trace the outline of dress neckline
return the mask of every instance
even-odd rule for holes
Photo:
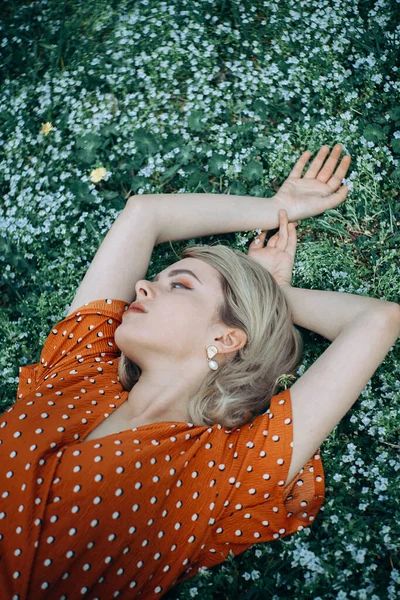
[[[121,401],[113,408],[108,417],[102,418],[101,420],[97,419],[89,431],[85,433],[85,435],[82,439],[78,441],[78,444],[91,443],[89,442],[98,443],[104,443],[104,440],[112,437],[113,436],[120,436],[137,431],[137,430],[151,427],[156,428],[175,424],[176,426],[183,425],[191,428],[200,426],[192,423],[174,420],[172,421],[157,421],[150,423],[146,423],[129,428],[123,429],[119,431],[110,433],[88,440],[87,439],[91,433],[97,429],[103,423],[111,417],[127,400],[128,392],[124,391],[121,395]]]

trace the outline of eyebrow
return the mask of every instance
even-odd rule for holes
[[[196,275],[193,271],[186,269],[174,269],[168,273],[168,277],[172,277],[176,275],[183,274],[188,274],[195,278],[199,283],[203,285],[199,278]],[[151,281],[156,282],[158,281],[160,276],[156,275],[153,280]]]

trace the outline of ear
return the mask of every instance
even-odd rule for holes
[[[236,352],[246,345],[247,341],[247,337],[246,333],[242,330],[238,329],[229,329],[219,336],[215,338],[214,342],[220,354],[230,354]]]

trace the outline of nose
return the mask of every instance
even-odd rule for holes
[[[139,297],[139,291],[141,295],[143,293],[145,297],[152,297],[154,293],[152,287],[152,283],[146,280],[138,280],[135,286],[136,296],[137,300]]]

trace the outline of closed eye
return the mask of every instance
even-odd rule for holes
[[[171,286],[178,285],[183,286],[185,288],[189,290],[193,289],[179,282],[171,282],[170,287],[171,288],[173,287]]]

